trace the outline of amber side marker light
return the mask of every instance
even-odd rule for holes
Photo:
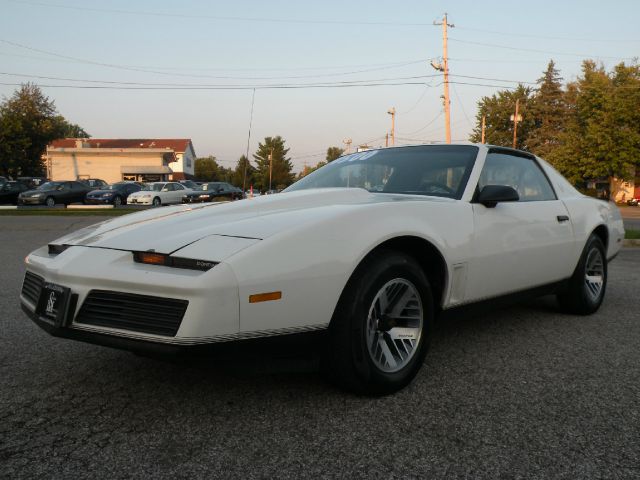
[[[188,269],[205,271],[209,270],[215,266],[217,262],[179,257],[175,257],[165,254],[150,252],[133,252],[134,261],[138,263],[167,266],[167,267]]]
[[[278,300],[282,298],[282,294],[281,290],[276,292],[270,292],[251,295],[249,297],[249,303],[257,303],[261,302]]]

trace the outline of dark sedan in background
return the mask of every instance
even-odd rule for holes
[[[226,182],[209,182],[199,186],[191,192],[184,195],[182,199],[182,203],[193,203],[210,202],[219,199],[237,200],[243,198],[243,193],[241,189],[237,188]]]
[[[97,190],[90,191],[86,196],[85,203],[90,204],[111,204],[115,206],[119,206],[127,203],[127,197],[132,193],[140,191],[142,187],[140,183],[124,181],[111,184]]]
[[[21,182],[15,181],[6,181],[4,182],[0,182],[0,204],[17,204],[19,194],[29,189],[27,186]]]
[[[18,204],[27,205],[45,205],[51,207],[57,204],[62,204],[66,205],[77,202],[84,203],[86,194],[93,189],[84,183],[76,181],[53,181],[45,183],[36,189],[25,191],[19,194],[18,199]]]

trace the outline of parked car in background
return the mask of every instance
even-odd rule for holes
[[[182,203],[189,203],[210,202],[216,199],[222,199],[235,200],[243,198],[242,190],[231,185],[225,182],[212,182],[208,183],[205,183],[192,191],[182,196]]]
[[[77,181],[54,181],[52,182],[47,182],[35,189],[25,191],[19,194],[18,200],[18,204],[29,205],[44,205],[52,207],[57,204],[62,204],[66,205],[77,202],[84,203],[86,194],[92,189],[85,184]]]
[[[169,204],[181,203],[183,195],[192,191],[178,182],[152,182],[144,185],[141,190],[130,195],[127,200],[128,203],[134,205],[148,205],[157,206]]]
[[[628,200],[627,199],[627,204],[630,206],[638,206],[640,203],[640,197],[635,197]]]
[[[6,181],[4,182],[0,181],[0,204],[17,204],[19,194],[29,189],[27,186],[21,182],[15,181]]]
[[[280,336],[301,341],[314,331],[324,343],[322,367],[336,384],[361,394],[389,394],[407,385],[423,365],[435,319],[468,315],[471,305],[486,307],[510,299],[554,293],[563,311],[584,316],[597,311],[605,296],[609,262],[620,250],[625,233],[620,213],[615,204],[583,196],[547,162],[527,152],[483,144],[447,144],[386,148],[345,155],[299,180],[280,194],[240,202],[185,206],[131,214],[71,233],[32,252],[25,260],[27,269],[20,299],[23,309],[41,327],[55,335],[124,349],[171,352],[219,343]]]
[[[104,187],[108,185],[104,180],[100,179],[95,179],[91,178],[89,179],[80,179],[79,181],[87,185],[93,189],[98,189]]]
[[[177,182],[189,189],[196,189],[199,185],[197,182],[190,180],[180,180]]]
[[[30,189],[34,189],[47,182],[48,181],[46,177],[45,177],[22,176],[17,178],[17,181],[19,181],[25,184]]]
[[[108,185],[99,189],[88,192],[85,199],[87,204],[111,204],[115,206],[119,206],[127,203],[127,199],[130,194],[140,191],[142,185],[136,182],[128,181],[124,181]]]

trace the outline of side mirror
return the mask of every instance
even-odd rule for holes
[[[480,192],[477,198],[478,203],[482,204],[488,208],[494,208],[499,202],[512,202],[519,201],[519,195],[515,189],[509,186],[501,185],[485,185]]]

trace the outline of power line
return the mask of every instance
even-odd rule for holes
[[[459,43],[505,49],[517,51],[523,51],[556,55],[570,56],[583,57],[587,58],[589,57],[600,58],[617,59],[632,60],[634,57],[621,57],[613,56],[593,55],[577,53],[571,53],[525,48],[489,43],[478,42],[449,38],[450,41]]]
[[[81,89],[108,90],[134,90],[139,91],[146,90],[150,91],[175,90],[189,91],[204,90],[266,90],[271,89],[275,90],[298,89],[313,88],[317,89],[322,88],[341,88],[364,87],[402,86],[417,85],[424,86],[426,82],[398,82],[394,83],[370,83],[348,84],[318,84],[296,85],[258,85],[254,86],[250,85],[244,86],[197,86],[169,87],[161,86],[157,87],[141,86],[99,85],[75,85],[53,84],[38,84],[39,87],[48,88]],[[0,82],[0,85],[11,86],[21,86],[21,83]]]
[[[506,36],[511,38],[518,37],[545,39],[559,40],[578,41],[582,42],[586,41],[597,42],[620,43],[640,42],[640,39],[609,39],[611,38],[604,39],[589,37],[581,37],[581,38],[561,36],[541,35],[530,34],[519,32],[515,33],[511,32],[490,30],[468,27],[463,27],[457,26],[459,29],[492,34]]]
[[[406,22],[373,21],[351,20],[327,20],[305,19],[290,19],[275,17],[218,16],[199,14],[172,13],[155,11],[135,10],[111,9],[80,6],[76,6],[30,1],[4,0],[12,3],[22,5],[55,8],[79,11],[120,14],[141,16],[150,16],[176,18],[238,22],[276,23],[289,24],[343,25],[348,26],[358,25],[365,26],[419,27],[430,25],[425,23]]]
[[[324,73],[309,75],[285,76],[269,76],[265,77],[247,76],[212,75],[198,74],[173,73],[160,70],[134,66],[101,62],[62,54],[33,47],[4,39],[0,39],[0,42],[15,47],[66,60],[70,60],[79,63],[99,66],[123,70],[154,74],[159,75],[195,78],[206,78],[236,80],[267,80],[309,78],[328,77],[344,75],[350,75],[374,71],[385,70],[423,63],[426,59],[415,60],[404,62],[398,62],[377,67],[351,71],[347,72],[329,73]]]
[[[82,79],[63,77],[27,74],[8,72],[0,72],[0,75],[14,76],[39,79],[78,82],[124,86],[133,86],[177,88],[193,88],[236,87],[262,88],[267,87],[305,87],[343,85],[356,85],[362,83],[385,82],[407,80],[415,80],[425,78],[432,78],[437,75],[425,75],[402,77],[383,78],[363,80],[354,80],[329,82],[278,84],[260,84],[251,86],[247,85],[229,84],[195,84],[173,83],[158,83],[104,80]]]
[[[441,109],[437,115],[431,120],[426,124],[418,129],[411,132],[397,132],[400,134],[410,136],[424,130],[434,123],[434,122],[445,112]]]

